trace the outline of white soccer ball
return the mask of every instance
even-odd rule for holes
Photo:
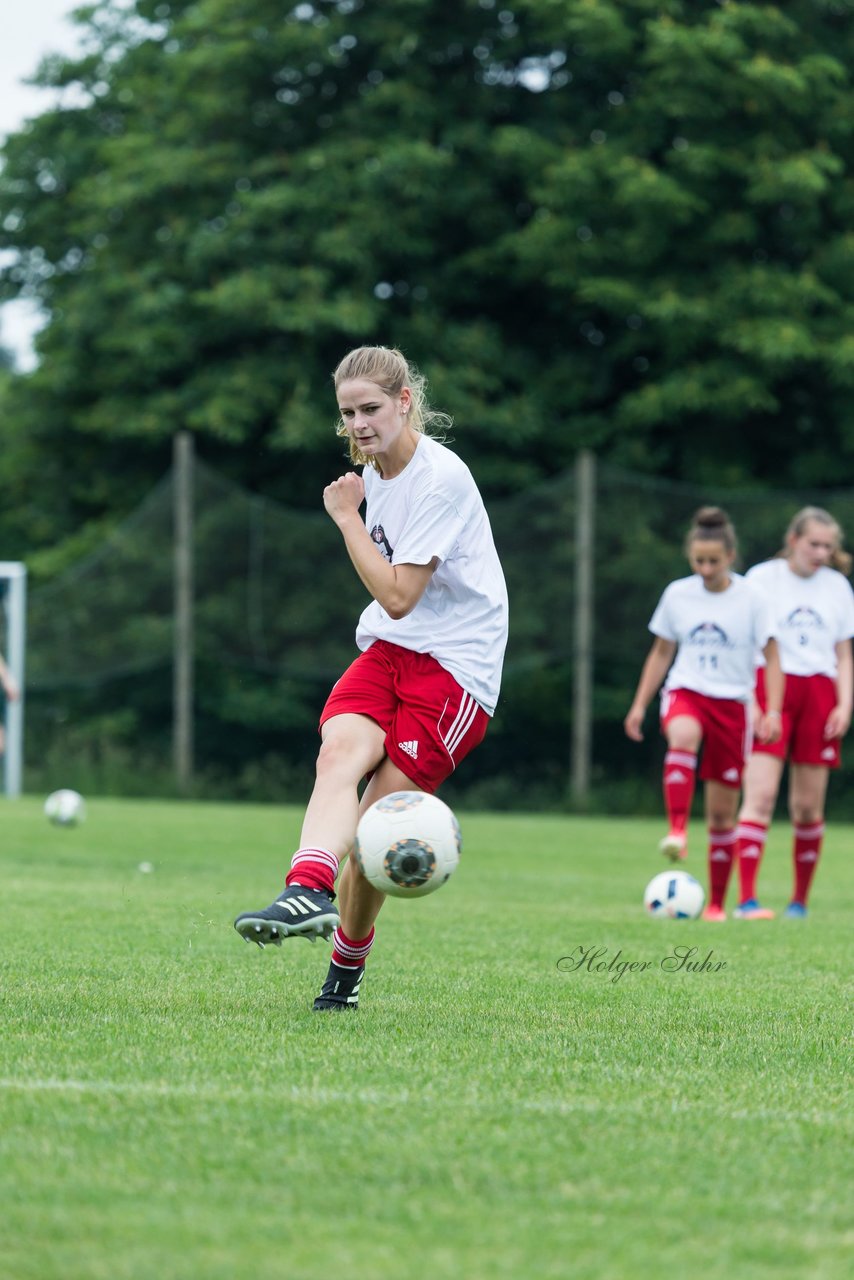
[[[82,822],[85,818],[86,813],[85,802],[79,793],[70,789],[60,789],[50,794],[45,802],[44,811],[49,820],[56,825],[63,826],[73,826]]]
[[[644,895],[644,904],[647,912],[652,916],[675,919],[695,919],[699,917],[705,904],[705,895],[703,887],[697,879],[685,871],[675,870],[658,873],[647,885]]]
[[[458,865],[462,844],[460,827],[451,809],[437,797],[419,791],[407,790],[392,793],[380,799],[365,812],[359,822],[354,847],[354,856],[364,877],[379,891],[394,896],[408,898],[420,897],[434,892],[445,883]]]

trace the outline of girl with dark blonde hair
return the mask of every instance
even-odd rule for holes
[[[837,521],[823,508],[808,505],[792,517],[779,555],[748,570],[747,580],[763,592],[772,610],[786,682],[779,737],[755,744],[745,772],[744,795],[739,818],[737,851],[740,881],[740,903],[733,914],[745,920],[769,919],[774,913],[760,904],[755,885],[787,760],[789,765],[789,813],[793,828],[793,890],[784,916],[792,920],[806,917],[808,895],[822,849],[825,826],[825,806],[830,770],[839,769],[841,741],[850,727],[854,694],[852,639],[854,635],[854,593],[847,578],[852,558],[841,548],[842,532]],[[762,716],[766,707],[766,674],[760,660],[756,685],[756,713]]]
[[[430,433],[444,431],[450,420],[428,408],[424,379],[397,349],[361,346],[344,357],[334,374],[341,435],[347,437],[351,461],[363,470],[349,471],[323,489],[324,509],[340,530],[347,553],[371,599],[355,630],[359,655],[334,686],[322,711],[315,783],[283,892],[268,908],[239,915],[234,926],[247,941],[279,943],[288,936],[333,936],[332,960],[314,1010],[355,1010],[383,896],[366,881],[350,855],[360,814],[382,797],[399,790],[434,792],[484,736],[498,697],[507,632],[508,605],[504,580],[485,507],[468,467]],[[334,883],[343,862],[339,891],[340,913],[334,906]]]

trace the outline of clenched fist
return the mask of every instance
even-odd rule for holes
[[[327,486],[323,491],[323,501],[325,510],[337,524],[356,514],[365,497],[365,489],[362,476],[355,472],[349,472]]]

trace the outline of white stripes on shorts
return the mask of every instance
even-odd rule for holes
[[[437,724],[438,735],[453,762],[455,751],[463,740],[470,729],[476,717],[479,705],[473,697],[463,690],[462,697],[457,714],[446,733],[442,733],[440,726],[447,709],[447,701]]]

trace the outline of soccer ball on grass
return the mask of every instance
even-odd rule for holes
[[[380,799],[365,812],[359,822],[354,847],[354,856],[363,875],[373,887],[388,895],[407,898],[421,897],[434,892],[444,884],[458,865],[462,845],[460,827],[451,809],[437,797],[415,790],[394,792]]]
[[[705,894],[702,886],[697,879],[685,871],[675,870],[658,873],[647,885],[644,895],[644,903],[647,913],[656,917],[676,919],[697,919],[704,908]]]
[[[64,826],[73,826],[83,822],[86,814],[85,803],[81,795],[76,791],[69,789],[60,789],[50,794],[45,802],[44,811],[49,820],[55,825]]]

